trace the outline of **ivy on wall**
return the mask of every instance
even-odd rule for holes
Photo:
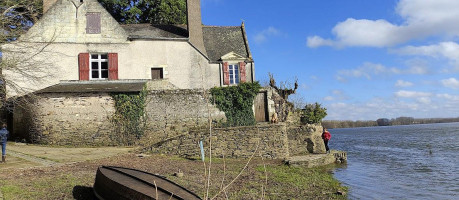
[[[132,145],[139,139],[143,136],[145,129],[146,115],[145,111],[147,91],[145,89],[138,93],[113,93],[112,96],[115,102],[115,112],[112,117],[111,121],[115,126],[116,130],[113,139],[119,143],[125,145]]]
[[[253,83],[242,83],[236,86],[224,87],[216,87],[211,89],[210,91],[212,95],[212,101],[220,110],[224,111],[228,122],[222,125],[231,127],[234,126],[249,126],[257,124],[255,118],[252,108],[254,99],[261,88],[260,84],[257,82]]]

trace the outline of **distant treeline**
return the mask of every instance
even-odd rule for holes
[[[375,121],[370,120],[364,121],[337,120],[326,120],[322,121],[322,125],[327,128],[349,128],[361,127],[384,126],[406,125],[417,124],[423,124],[442,123],[446,123],[459,122],[459,118],[426,118],[418,119],[410,117],[397,117],[399,118],[392,119],[382,118]]]

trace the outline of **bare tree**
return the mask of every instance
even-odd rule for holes
[[[52,42],[52,40],[42,43],[36,43],[18,42],[20,36],[24,34],[39,20],[42,15],[42,0],[5,0],[0,2],[0,76],[2,88],[0,92],[3,99],[2,104],[4,104],[7,97],[18,95],[30,94],[33,90],[33,86],[38,85],[39,82],[43,82],[49,74],[44,66],[49,66],[50,62],[45,54],[51,54],[51,52],[47,52],[47,48]]]

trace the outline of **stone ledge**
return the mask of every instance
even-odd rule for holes
[[[291,166],[304,166],[309,168],[313,167],[322,166],[335,163],[342,163],[347,161],[347,153],[343,151],[332,150],[331,153],[327,154],[311,154],[299,156],[296,156],[290,157],[283,161],[288,165]]]

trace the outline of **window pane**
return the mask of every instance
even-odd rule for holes
[[[108,59],[108,55],[106,54],[102,54],[101,57],[101,59]]]
[[[234,81],[233,76],[230,76],[230,84],[234,84]]]
[[[91,57],[93,59],[98,59],[98,54],[92,54]]]
[[[108,70],[102,70],[102,77],[100,78],[108,78]]]
[[[101,69],[103,70],[107,70],[108,68],[108,62],[101,62]]]
[[[91,69],[95,70],[98,69],[98,62],[91,62]]]
[[[99,78],[99,72],[98,71],[94,71],[93,69],[92,74],[92,78]]]

